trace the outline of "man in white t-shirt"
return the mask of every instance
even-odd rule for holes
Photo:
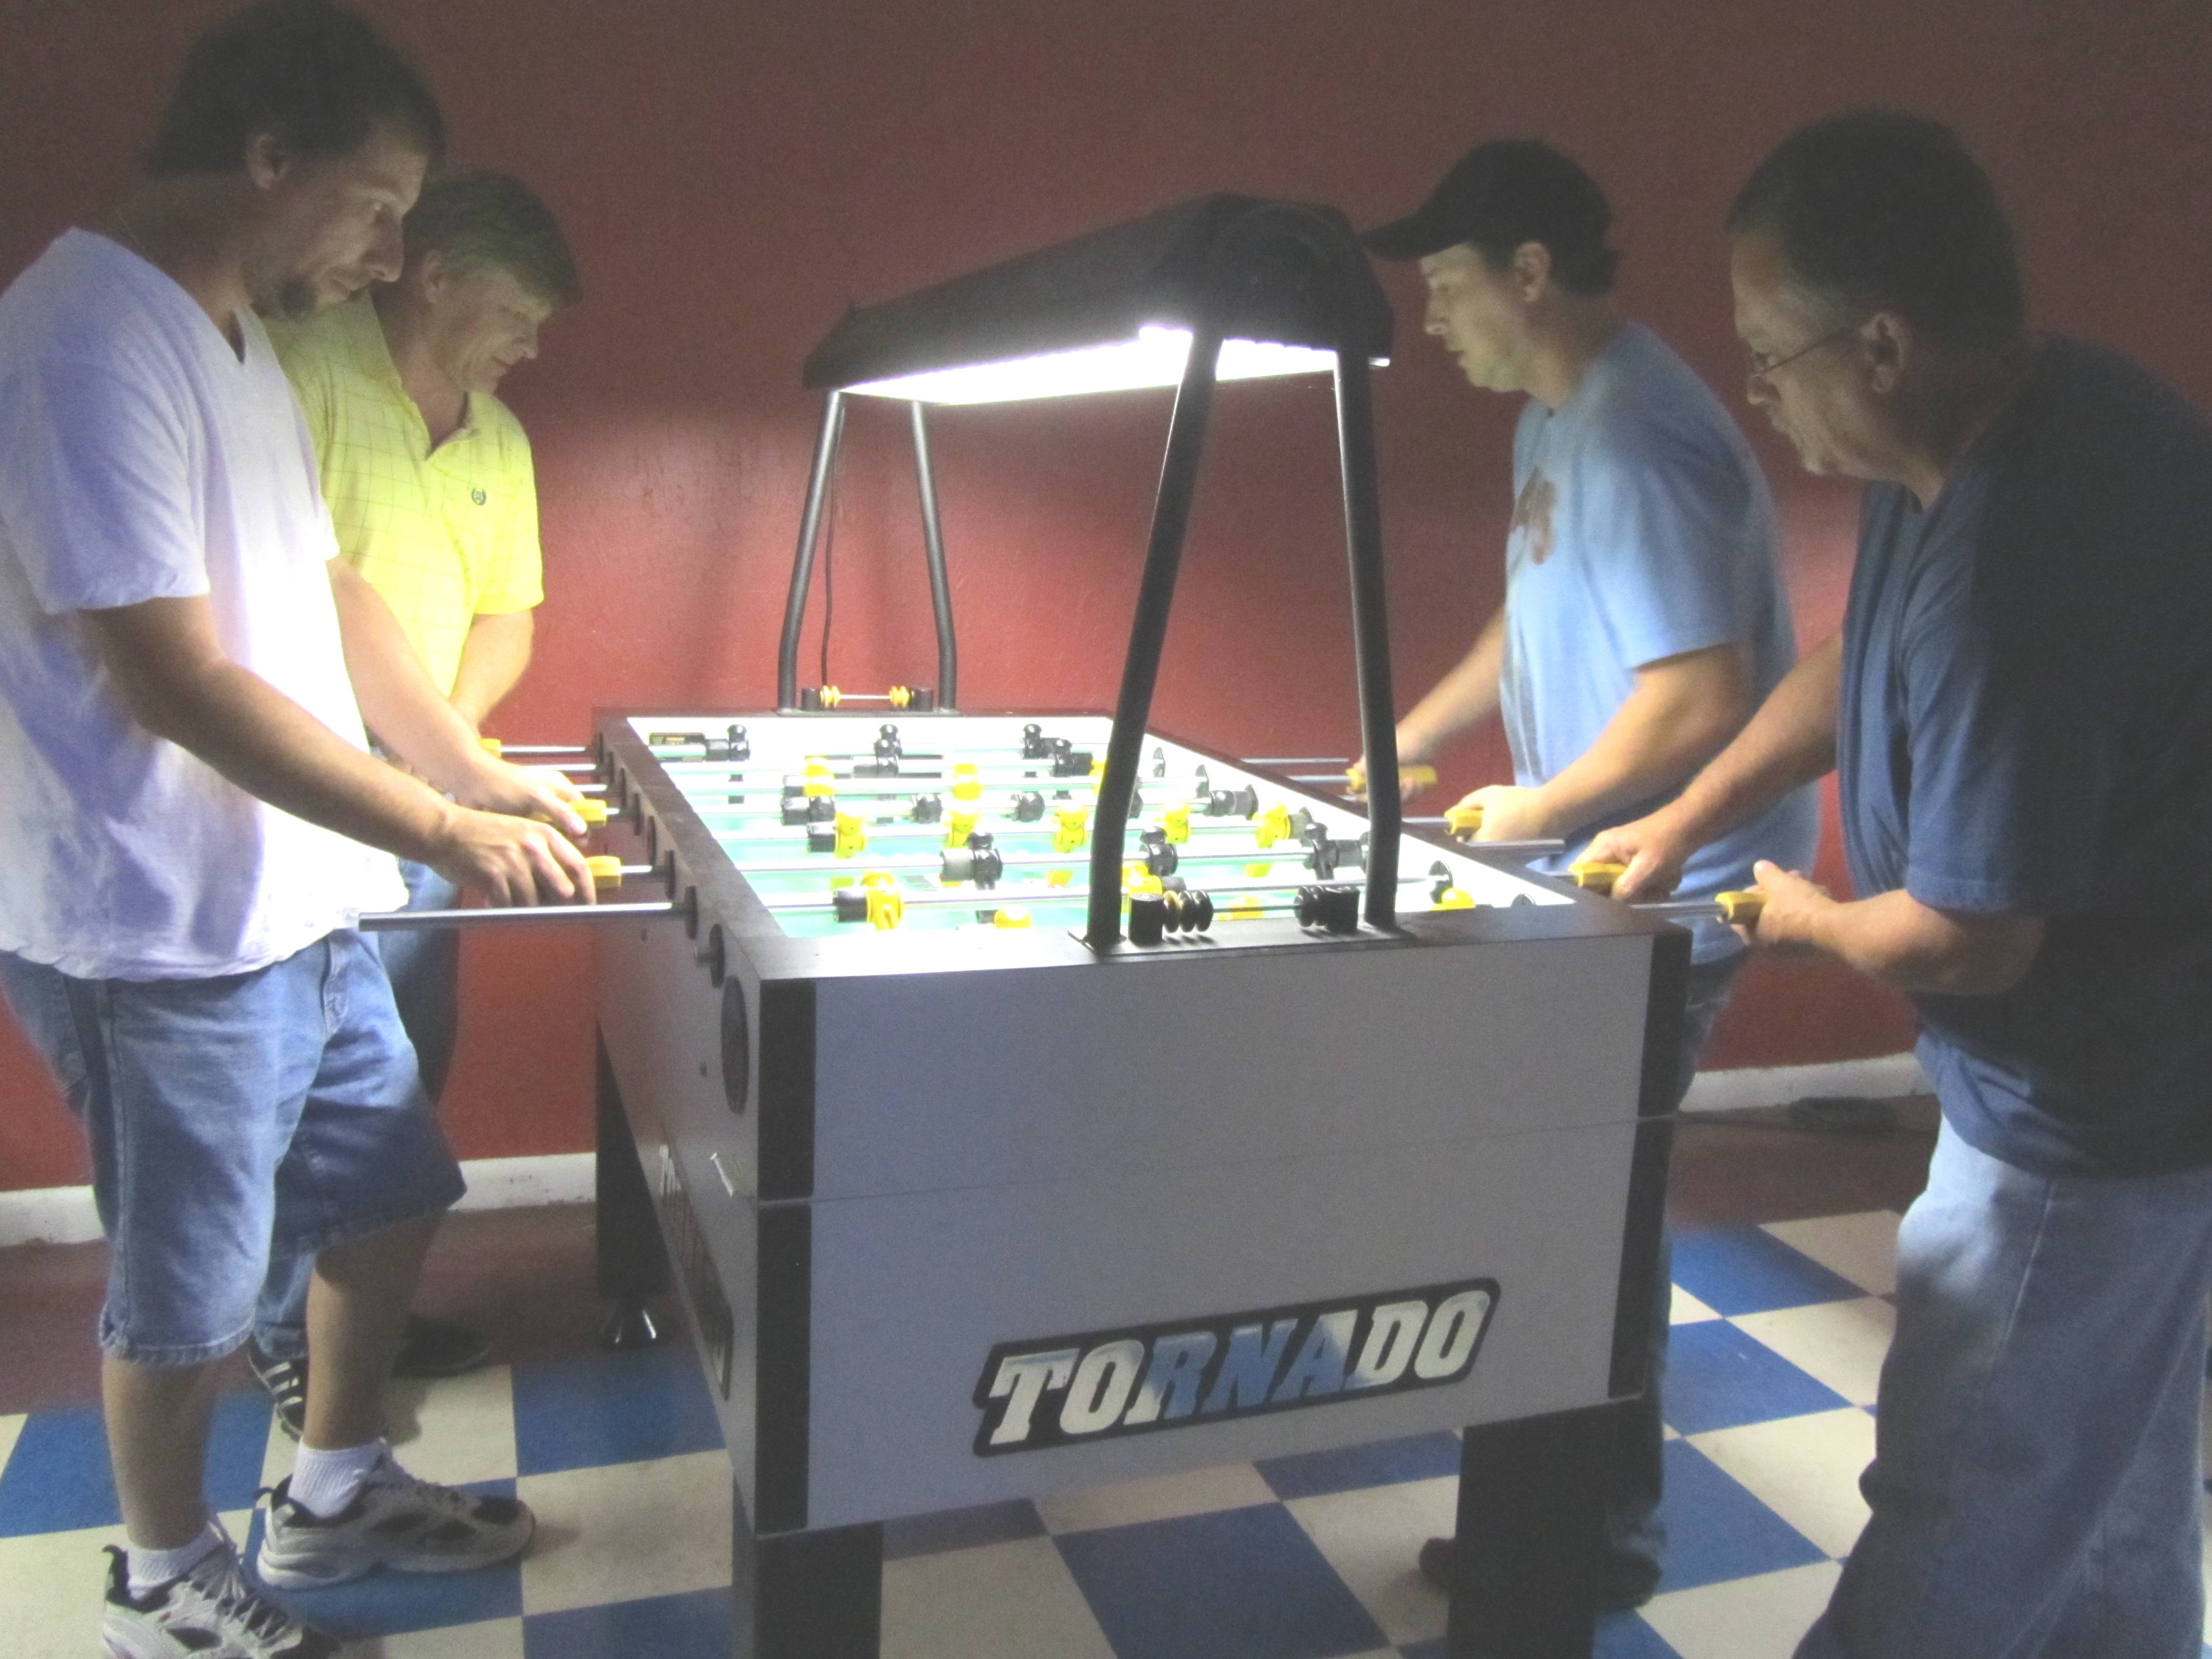
[[[477,1498],[413,1480],[384,1448],[380,1388],[424,1249],[462,1182],[423,1097],[384,973],[354,921],[404,902],[392,854],[417,859],[498,903],[589,897],[569,789],[491,759],[424,673],[385,605],[338,556],[307,430],[256,313],[305,314],[398,272],[400,221],[442,144],[437,106],[410,68],[358,17],[322,0],[264,0],[196,45],[147,161],[148,179],[94,229],[67,232],[0,295],[0,987],[87,1124],[112,1266],[100,1328],[108,1443],[130,1548],[115,1553],[102,1618],[107,1650],[140,1659],[210,1652],[299,1659],[337,1651],[246,1581],[203,1493],[214,1362],[245,1341],[273,1243],[317,1258],[307,1323],[314,1364],[299,1462],[272,1496],[257,1574],[279,1589],[332,1583],[382,1566],[444,1571],[508,1558],[526,1545],[532,1522],[515,1499]],[[369,756],[363,716],[422,780]]]

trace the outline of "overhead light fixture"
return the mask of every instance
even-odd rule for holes
[[[933,370],[860,383],[842,389],[848,393],[940,404],[988,404],[1108,392],[1174,387],[1183,378],[1193,336],[1188,328],[1154,325],[1140,328],[1133,337],[1101,344]],[[1230,337],[1220,343],[1214,378],[1223,381],[1333,373],[1335,354],[1310,346]]]
[[[1368,371],[1389,359],[1390,307],[1345,218],[1333,209],[1218,194],[1199,199],[891,301],[849,312],[805,360],[804,384],[828,393],[788,596],[779,659],[779,706],[799,708],[798,647],[824,500],[850,395],[892,398],[909,403],[939,650],[939,706],[956,708],[957,655],[929,456],[926,405],[1009,401],[1146,387],[1176,387],[1146,567],[1095,815],[1086,942],[1103,951],[1120,941],[1121,852],[1214,386],[1218,381],[1328,371],[1334,378],[1364,752],[1369,757],[1370,836],[1364,916],[1377,929],[1395,928],[1400,815]]]

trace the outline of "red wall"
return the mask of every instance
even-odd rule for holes
[[[372,0],[438,85],[462,158],[525,173],[563,216],[591,290],[510,391],[538,445],[549,568],[539,665],[497,725],[515,738],[575,738],[598,704],[762,705],[772,697],[774,650],[817,406],[797,386],[799,361],[842,309],[1215,188],[1327,200],[1368,223],[1409,207],[1461,149],[1483,136],[1542,132],[1583,160],[1613,194],[1627,253],[1622,297],[1732,397],[1736,388],[1719,220],[1733,189],[1768,146],[1797,122],[1845,103],[1895,101],[1954,119],[1996,175],[2019,222],[2035,310],[2046,325],[2114,343],[2212,403],[2212,109],[2208,13],[2181,0],[1875,0],[1639,6],[1584,0],[1211,3],[1207,0],[935,0],[935,3]],[[947,412],[939,423],[939,466],[970,705],[1101,705],[1115,684],[1165,410],[1164,395],[1133,394],[1079,404]],[[1163,726],[1238,752],[1335,752],[1356,742],[1325,389],[1303,383],[1226,392],[1158,708]],[[199,0],[0,1],[0,275],[121,189],[185,43],[221,6]],[[1377,384],[1400,698],[1408,702],[1453,660],[1499,593],[1510,404],[1471,392],[1419,332],[1416,287],[1399,270],[1400,361]],[[574,1149],[588,1141],[589,962],[578,940],[469,941],[468,1023],[448,1117],[465,1156]],[[836,540],[839,614],[832,677],[854,688],[933,673],[912,492],[894,410],[854,414]],[[1712,1056],[1720,1064],[1772,1064],[1893,1052],[1909,1038],[1900,1006],[1838,970],[1765,964],[1746,988]],[[1802,478],[1763,430],[1757,437],[1782,501],[1800,634],[1815,639],[1837,625],[1850,549],[1851,490]],[[0,1032],[0,1188],[81,1179],[76,1137],[19,1042]],[[1494,740],[1455,756],[1446,785],[1462,789],[1500,775]],[[1841,884],[1832,823],[1824,876]]]

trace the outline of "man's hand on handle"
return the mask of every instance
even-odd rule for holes
[[[1663,811],[1600,833],[1593,838],[1583,856],[1589,861],[1623,865],[1625,872],[1613,883],[1613,896],[1623,901],[1662,898],[1673,892],[1698,845],[1682,835]]]
[[[595,885],[584,856],[569,837],[552,824],[533,818],[453,805],[434,840],[430,865],[441,873],[495,906],[523,906],[546,903],[586,903],[595,902]]]

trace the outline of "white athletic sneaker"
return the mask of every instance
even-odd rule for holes
[[[265,1583],[285,1589],[305,1589],[345,1582],[381,1566],[416,1572],[453,1572],[483,1567],[512,1558],[525,1547],[534,1531],[534,1516],[517,1499],[472,1495],[412,1477],[386,1453],[348,1509],[328,1519],[317,1516],[290,1498],[288,1477],[271,1490],[263,1537],[254,1564],[255,1573]]]
[[[294,1620],[284,1609],[264,1597],[243,1577],[235,1552],[227,1540],[187,1573],[134,1597],[130,1589],[126,1553],[113,1547],[100,1630],[108,1659],[330,1659],[339,1653],[339,1642]]]

